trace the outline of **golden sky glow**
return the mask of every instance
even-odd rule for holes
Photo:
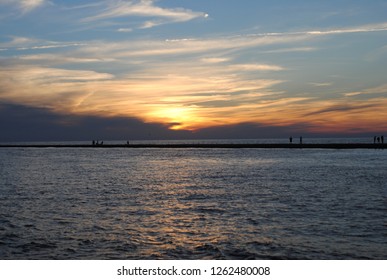
[[[269,19],[264,27],[242,28],[243,18],[229,34],[226,29],[206,31],[207,27],[214,28],[224,15],[216,10],[213,5],[204,3],[200,11],[190,6],[186,8],[169,7],[161,1],[137,1],[100,3],[105,9],[91,3],[78,6],[70,2],[67,7],[56,3],[50,5],[44,0],[28,4],[21,2],[16,7],[8,3],[3,5],[14,12],[4,13],[1,22],[27,27],[28,20],[40,17],[43,24],[62,24],[47,16],[48,12],[59,14],[66,9],[69,13],[69,18],[73,17],[72,30],[60,30],[61,36],[53,36],[48,28],[30,36],[18,34],[15,28],[3,33],[0,45],[0,102],[19,104],[79,115],[116,116],[134,117],[146,122],[162,123],[174,130],[196,130],[215,126],[234,125],[241,123],[255,123],[268,126],[281,126],[304,125],[306,130],[313,132],[328,132],[345,131],[349,133],[376,130],[380,131],[387,130],[387,85],[385,80],[387,51],[386,43],[387,22],[368,18],[359,11],[359,20],[351,25],[340,25],[334,18],[329,24],[321,19],[321,27],[313,25],[305,19],[302,25],[289,28],[284,25],[276,28]],[[185,33],[174,31],[166,26],[184,26]],[[136,20],[129,26],[121,21],[132,17]],[[342,7],[342,17],[350,7]],[[21,14],[17,18],[11,15],[17,11]],[[79,34],[88,34],[80,41]],[[259,8],[254,3],[249,9]],[[312,9],[306,13],[312,14],[317,12]]]

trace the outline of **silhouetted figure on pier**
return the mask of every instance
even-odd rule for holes
[[[95,140],[93,140],[92,143],[93,146],[95,146]]]
[[[291,137],[289,137],[289,143],[292,144],[293,138]]]
[[[380,144],[380,137],[377,137],[377,143]]]
[[[302,144],[303,139],[304,138],[300,137],[300,144]]]

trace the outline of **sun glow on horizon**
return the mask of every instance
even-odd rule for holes
[[[80,6],[70,2],[65,6],[54,0],[50,6],[44,1],[35,1],[36,5],[25,7],[9,1],[0,4],[4,11],[0,16],[0,23],[4,26],[0,43],[0,102],[6,104],[18,104],[33,108],[43,108],[59,114],[68,115],[97,116],[102,118],[119,117],[134,118],[143,123],[156,123],[171,130],[197,131],[201,129],[250,123],[277,129],[301,127],[306,131],[319,133],[387,131],[387,85],[385,81],[387,50],[385,13],[379,17],[359,13],[355,20],[344,11],[353,10],[373,12],[385,11],[385,6],[354,3],[342,5],[341,17],[347,21],[339,20],[328,11],[336,8],[328,3],[326,14],[305,0],[293,5],[302,7],[306,15],[299,13],[296,18],[289,12],[287,3],[270,17],[262,13],[261,4],[271,10],[273,3],[262,4],[252,1],[242,7],[233,0],[225,2],[221,8],[231,12],[239,8],[237,15],[246,14],[230,23],[215,3],[187,1],[179,4],[156,1],[105,1],[96,5],[91,2]],[[46,28],[37,32],[29,27],[31,18]],[[262,20],[258,29],[257,18]],[[30,30],[30,34],[19,30]],[[18,17],[10,16],[20,12]],[[311,24],[310,18],[317,19]],[[63,10],[68,12],[63,18]]]

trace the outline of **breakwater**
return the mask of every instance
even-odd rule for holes
[[[83,144],[0,144],[0,148],[99,148],[97,149],[106,148],[199,148],[208,149],[215,148],[219,149],[223,148],[232,149],[250,148],[265,149],[387,149],[387,144],[351,143],[324,143],[320,144],[316,143],[306,144],[277,144],[273,143],[267,144],[242,144],[244,143],[236,144],[227,144],[223,143],[219,144],[210,143],[212,144],[190,143],[184,143],[182,144],[105,144],[101,145]]]

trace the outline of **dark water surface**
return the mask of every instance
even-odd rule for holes
[[[387,259],[387,150],[320,150],[254,149],[66,149],[2,148],[0,152],[0,259]]]

